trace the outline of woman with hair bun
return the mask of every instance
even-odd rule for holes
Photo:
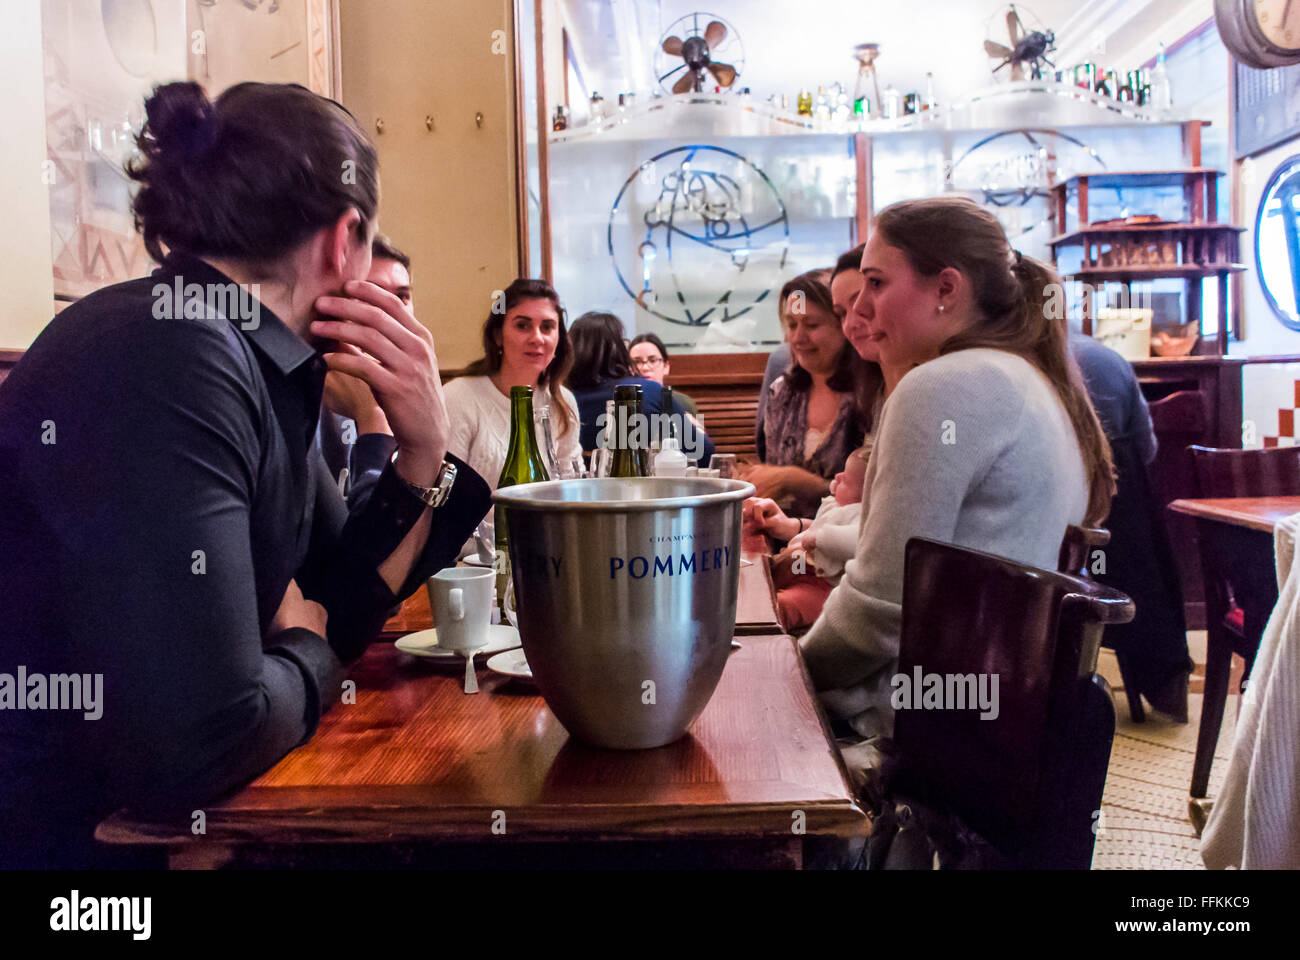
[[[135,223],[159,268],[152,276],[108,286],[54,317],[0,388],[0,593],[7,609],[0,630],[0,663],[103,679],[98,713],[0,710],[0,865],[82,868],[107,862],[91,841],[96,822],[120,807],[183,815],[262,772],[312,735],[321,714],[337,699],[345,668],[377,635],[390,609],[454,557],[489,502],[486,484],[447,453],[448,421],[432,338],[395,296],[367,282],[379,197],[376,151],[349,112],[299,86],[247,83],[231,87],[212,103],[195,83],[173,83],[153,90],[133,166]],[[327,369],[365,380],[391,426],[398,452],[351,519],[312,442]]]
[[[880,212],[860,263],[865,283],[853,309],[878,347],[881,367],[906,370],[884,405],[865,479],[857,552],[801,646],[810,674],[830,712],[861,738],[893,732],[890,679],[898,666],[905,544],[912,537],[933,538],[1053,570],[1067,525],[1101,523],[1108,511],[1115,484],[1110,450],[1067,347],[1067,325],[1044,308],[1056,277],[1047,266],[1013,251],[997,219],[967,199],[944,197],[896,203]],[[845,759],[856,770],[851,749]]]

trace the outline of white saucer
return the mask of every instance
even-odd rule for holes
[[[443,661],[458,660],[462,659],[461,652],[442,649],[438,647],[436,629],[429,629],[408,634],[396,640],[394,645],[401,651],[417,656]],[[488,656],[519,647],[521,643],[517,629],[509,625],[490,624],[488,628],[488,644],[474,651],[475,657]]]
[[[494,567],[494,557],[483,558],[480,554],[475,554],[464,557],[460,562],[472,567],[490,568]]]
[[[522,649],[498,654],[489,659],[486,665],[492,671],[512,678],[532,680],[533,675]]]

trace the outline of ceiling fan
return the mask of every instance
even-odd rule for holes
[[[1013,82],[1025,79],[1025,67],[1029,66],[1031,79],[1042,79],[1042,65],[1055,66],[1045,55],[1055,49],[1055,36],[1052,30],[1027,30],[1014,4],[1010,4],[1005,17],[1010,46],[988,39],[984,41],[985,52],[991,57],[1002,61],[992,70],[995,74],[1005,66],[1010,65],[1010,77]]]
[[[723,20],[708,14],[695,13],[686,15],[672,24],[660,42],[656,73],[661,86],[675,94],[705,91],[710,74],[719,88],[732,89],[743,66],[743,48],[735,31]],[[672,58],[680,58],[681,62],[666,70]],[[677,79],[669,86],[669,79],[679,73]]]

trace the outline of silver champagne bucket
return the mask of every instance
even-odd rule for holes
[[[558,480],[498,489],[493,500],[504,504],[518,623],[524,650],[538,687],[553,713],[573,736],[592,745],[623,749],[653,748],[680,738],[710,700],[725,666],[734,629],[740,557],[742,502],[755,493],[752,485],[737,479],[662,478]]]

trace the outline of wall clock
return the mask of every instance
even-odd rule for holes
[[[1240,61],[1258,69],[1265,69],[1300,63],[1300,0],[1215,0],[1215,19],[1221,37],[1228,50]]]

